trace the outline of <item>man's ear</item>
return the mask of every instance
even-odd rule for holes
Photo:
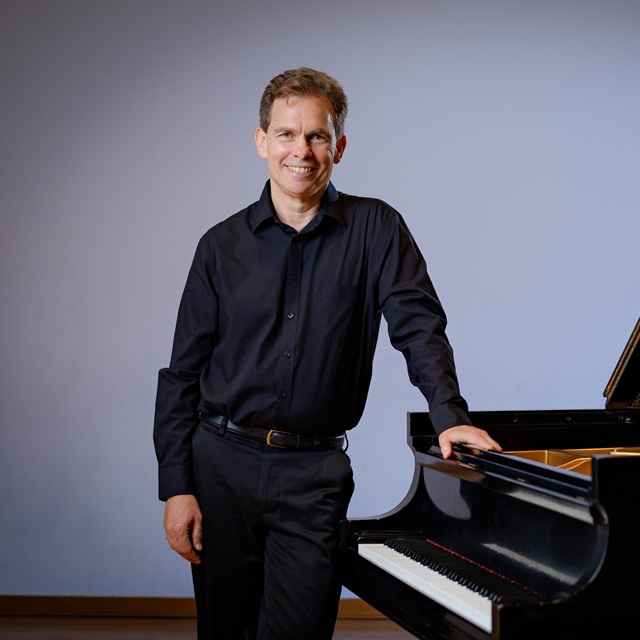
[[[266,140],[267,136],[265,132],[259,127],[258,127],[256,131],[255,138],[256,146],[258,154],[263,158],[267,158],[267,147]]]
[[[346,136],[344,134],[341,139],[336,143],[336,153],[333,160],[334,165],[340,162],[345,150],[347,142]]]

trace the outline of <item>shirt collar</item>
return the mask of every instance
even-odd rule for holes
[[[275,221],[276,218],[271,199],[270,180],[267,180],[259,200],[249,213],[249,223],[252,233],[256,232],[266,224]],[[339,199],[339,193],[335,188],[330,181],[323,195],[319,211],[317,215],[319,218],[318,223],[325,214],[335,219],[343,226],[347,226],[342,209],[342,205]]]

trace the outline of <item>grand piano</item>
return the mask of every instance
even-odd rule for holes
[[[392,511],[374,518],[346,520],[340,524],[343,585],[416,636],[425,640],[528,640],[630,638],[640,633],[640,420],[640,323],[639,319],[605,390],[605,410],[471,412],[472,424],[487,430],[501,445],[505,453],[475,451],[456,445],[452,458],[444,460],[427,413],[408,413],[408,443],[415,455],[415,474],[407,497]]]

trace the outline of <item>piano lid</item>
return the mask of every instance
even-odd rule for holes
[[[605,407],[610,409],[625,408],[640,408],[640,318],[635,326],[633,331],[618,362],[603,394],[606,398]]]

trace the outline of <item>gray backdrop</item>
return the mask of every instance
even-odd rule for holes
[[[0,187],[1,453],[0,593],[177,596],[191,594],[188,566],[165,545],[151,436],[157,370],[168,363],[177,306],[196,242],[206,229],[259,197],[267,167],[256,153],[253,140],[260,94],[270,78],[284,69],[307,64],[327,71],[343,82],[350,99],[346,155],[333,176],[338,190],[386,199],[402,212],[421,247],[448,314],[463,392],[473,409],[602,408],[602,391],[640,312],[638,291],[640,216],[640,2],[633,0],[329,0],[315,2],[237,0],[231,3],[184,0],[3,0],[0,6]],[[396,506],[408,489],[414,462],[405,441],[405,412],[427,409],[420,395],[408,382],[404,363],[382,333],[367,412],[350,440],[357,485],[350,515],[375,515]]]

